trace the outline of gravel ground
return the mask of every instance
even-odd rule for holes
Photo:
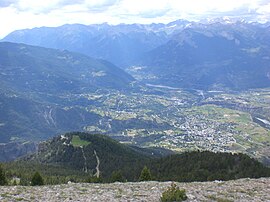
[[[75,183],[49,186],[32,187],[28,186],[6,186],[0,187],[0,202],[11,201],[41,201],[46,202],[55,201],[59,202],[66,201],[82,201],[80,202],[104,201],[108,202],[113,201],[143,201],[148,202],[155,201],[159,201],[162,192],[168,188],[171,184],[171,182],[158,182],[153,181],[149,182],[123,183],[97,184]],[[176,183],[181,189],[185,189],[188,197],[188,201],[217,201],[221,202],[240,201],[270,201],[270,178],[261,178],[259,179],[243,179],[232,181],[197,182],[189,183]]]

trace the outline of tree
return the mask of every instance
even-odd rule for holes
[[[4,171],[0,165],[0,186],[6,185],[7,183],[6,177]]]
[[[144,166],[144,167],[141,172],[139,179],[139,181],[150,181],[152,179],[151,174],[149,168],[146,167],[148,166]]]
[[[122,171],[113,171],[112,175],[111,176],[111,182],[124,182],[125,181],[123,176],[121,172]]]
[[[34,186],[39,186],[44,185],[44,183],[43,179],[39,173],[40,172],[36,172],[33,176],[31,181],[31,185]]]

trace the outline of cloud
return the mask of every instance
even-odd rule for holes
[[[24,0],[17,0],[12,6],[19,12],[23,12],[36,13],[36,14],[40,13],[44,13],[48,12],[52,9],[55,8],[58,2],[59,1],[52,1],[50,0],[46,1],[42,1]]]
[[[99,11],[101,12],[106,10],[110,7],[116,5],[121,1],[119,0],[84,0],[86,1],[82,4],[85,6],[90,10],[88,11]]]
[[[264,6],[261,6],[261,7],[257,9],[258,16],[258,20],[263,22],[267,22],[268,21],[269,23],[270,17],[270,3],[266,3],[268,4],[264,4]]]
[[[78,10],[83,11],[103,11],[107,9],[107,8],[116,4],[120,1],[118,0],[75,0],[77,1],[69,0],[45,0],[47,1],[39,0],[16,0],[18,1],[12,0],[7,0],[5,1],[9,1],[4,4],[7,6],[12,5],[19,11],[25,12],[23,11],[25,11],[37,14],[44,13],[49,13],[56,10],[60,10],[60,11],[66,7],[74,7],[81,8]]]
[[[79,0],[75,1],[69,0],[45,0],[47,1],[41,0],[17,0],[16,4],[14,4],[14,6],[17,10],[22,12],[26,11],[27,12],[36,14],[49,13],[52,11],[60,9],[63,7],[70,5],[84,4],[84,0]]]
[[[232,17],[243,18],[247,20],[264,22],[270,20],[270,4],[269,0],[227,0],[225,1],[217,0],[132,0],[47,0],[0,0],[0,24],[1,28],[0,33],[0,38],[12,31],[24,28],[30,28],[44,26],[58,26],[63,24],[72,23],[90,24],[107,22],[111,24],[126,23],[148,23],[157,22],[166,23],[179,19],[193,20],[197,21],[203,18],[208,18],[228,16]]]
[[[160,1],[154,0],[146,0],[148,1],[142,0],[135,0],[137,1],[131,0],[122,0],[119,4],[120,12],[131,15],[138,15],[150,13],[159,13],[169,9],[168,1],[166,0],[158,0]]]
[[[5,7],[12,6],[20,12],[30,12],[35,14],[48,13],[55,11],[79,12],[90,12],[101,13],[108,12],[108,14],[113,14],[126,17],[131,16],[138,16],[138,18],[153,18],[167,15],[174,16],[203,16],[206,14],[212,13],[216,15],[222,15],[226,13],[235,11],[236,16],[238,11],[244,8],[248,10],[254,10],[268,5],[270,0],[228,0],[224,1],[214,0],[173,0],[101,0],[79,0],[75,1],[71,0],[45,0],[47,1],[39,0],[1,0],[0,7]],[[267,14],[262,8],[259,13]]]
[[[253,10],[258,7],[257,2],[259,0],[228,0],[224,1],[210,0],[196,1],[198,0],[190,0],[186,1],[182,0],[172,0],[170,1],[171,7],[171,12],[170,14],[171,16],[179,14],[185,18],[193,18],[194,20],[198,20],[202,18],[215,17],[220,17],[228,15],[228,14],[233,15],[237,17],[241,15],[243,13],[247,13],[252,10]]]
[[[17,2],[16,0],[1,0],[0,3],[0,8],[3,8],[8,7]]]

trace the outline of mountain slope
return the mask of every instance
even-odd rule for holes
[[[97,124],[100,118],[98,115],[84,110],[79,107],[67,108],[67,109],[62,105],[53,103],[43,100],[36,100],[32,97],[27,97],[27,94],[19,94],[14,92],[12,93],[0,93],[0,143],[17,142],[22,142],[29,141],[34,142],[46,139],[53,136],[58,133],[68,132],[74,130],[82,130],[85,125]],[[3,160],[11,160],[7,158]],[[11,157],[14,154],[10,154]]]
[[[98,90],[117,90],[122,91],[130,89],[130,83],[135,80],[131,76],[107,61],[100,60],[96,60],[80,54],[57,50],[31,46],[23,44],[18,44],[2,42],[0,46],[0,143],[6,143],[12,141],[36,141],[43,140],[56,134],[76,130],[82,130],[85,125],[95,125],[99,119],[99,115],[85,110],[84,106],[89,106],[93,103],[85,98],[81,98],[80,95]]]
[[[82,92],[85,90],[94,90],[102,88],[122,89],[127,88],[129,84],[133,79],[131,76],[108,62],[95,60],[86,56],[70,52],[37,47],[21,44],[8,43],[4,42],[0,44],[0,50],[1,86],[20,91],[33,91],[50,93],[73,92]]]
[[[200,25],[186,29],[177,34],[169,41],[165,44],[151,51],[145,55],[140,65],[145,66],[140,74],[147,73],[155,77],[153,80],[149,79],[148,82],[152,83],[172,86],[177,87],[204,89],[216,89],[227,88],[236,90],[240,90],[253,88],[270,87],[269,46],[262,41],[254,32],[258,31],[266,34],[268,30],[259,27],[248,25],[224,25],[218,23],[214,25]]]
[[[38,28],[15,31],[4,38],[3,41],[6,41],[20,43],[25,43],[30,45],[34,45],[51,48],[64,49],[85,54],[92,57],[105,59],[117,65],[124,66],[140,56],[147,51],[160,45],[167,40],[167,34],[161,31],[156,33],[151,26],[137,25],[138,24],[128,25],[123,24],[112,26],[107,24],[93,25],[86,26],[86,25],[75,24],[73,25],[65,25],[55,28],[44,27]]]

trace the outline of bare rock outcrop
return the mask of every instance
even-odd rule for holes
[[[171,182],[158,182],[152,181],[150,182],[132,182],[122,183],[100,184],[81,184],[83,183],[74,184],[76,183],[57,185],[35,187],[19,186],[11,186],[1,187],[0,192],[0,201],[47,201],[45,202],[54,201],[80,201],[84,202],[101,201],[143,201],[150,202],[159,201],[162,193],[164,191],[170,186]],[[184,183],[176,183],[181,189],[185,189],[188,197],[188,201],[228,201],[226,202],[235,201],[270,201],[270,178],[261,178],[259,179],[244,179],[229,181],[200,182]]]

